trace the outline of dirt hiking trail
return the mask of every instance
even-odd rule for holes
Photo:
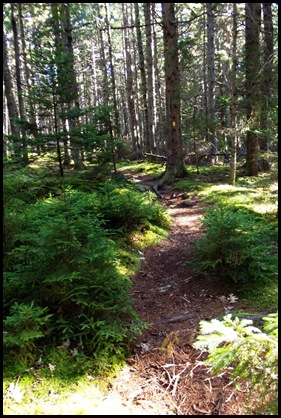
[[[205,213],[201,203],[196,197],[191,195],[187,197],[185,192],[165,186],[160,192],[163,199],[159,199],[173,219],[169,237],[158,244],[146,249],[142,255],[141,269],[132,277],[133,285],[131,294],[134,307],[142,319],[151,325],[136,341],[133,355],[127,359],[126,365],[113,382],[109,398],[114,410],[103,413],[115,415],[243,415],[245,401],[243,392],[234,395],[227,372],[216,378],[209,374],[207,368],[201,363],[207,356],[192,347],[199,328],[199,321],[203,319],[209,320],[221,316],[232,309],[247,309],[237,301],[233,306],[226,299],[232,291],[227,286],[212,279],[196,277],[186,262],[191,259],[195,241],[201,236],[200,219]],[[147,186],[156,186],[151,177],[137,174],[123,173],[140,184]],[[226,300],[222,300],[224,295]]]

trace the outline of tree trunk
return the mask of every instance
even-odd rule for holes
[[[123,20],[124,30],[125,59],[126,61],[126,85],[127,97],[129,116],[129,123],[131,140],[132,140],[133,151],[137,151],[139,148],[138,139],[136,135],[136,125],[135,102],[135,93],[133,87],[132,61],[131,54],[131,48],[129,40],[128,25],[127,11],[124,3],[122,3]]]
[[[256,132],[259,128],[260,102],[260,87],[259,83],[260,75],[260,46],[259,39],[261,19],[261,4],[257,3],[245,3],[245,18],[246,22],[245,39],[245,56],[246,78],[246,114],[248,127],[247,134],[247,171],[249,176],[258,176],[259,143],[258,136]]]
[[[152,46],[151,23],[151,3],[143,3],[145,20],[146,46],[146,56],[147,78],[147,85],[148,99],[147,103],[148,107],[148,147],[147,152],[153,152],[155,147],[154,148],[153,127],[153,115],[154,111],[153,106],[153,91],[154,93],[153,84],[153,69],[152,50]]]
[[[69,82],[68,89],[69,98],[67,100],[67,105],[68,111],[74,108],[78,109],[80,108],[78,96],[78,88],[75,70],[74,67],[74,57],[72,41],[72,28],[70,19],[69,4],[65,3],[66,4],[60,4],[61,14],[61,22],[63,30],[62,35],[62,39],[64,46],[66,57],[66,62],[68,67],[63,70],[65,75],[65,69],[69,71],[67,78]],[[84,165],[82,159],[80,147],[75,143],[75,136],[72,132],[72,140],[71,139],[72,152],[71,152],[74,163],[74,168],[77,170],[84,170]],[[74,132],[73,131],[78,124],[79,126],[79,116],[68,117],[70,131]]]
[[[112,45],[111,38],[109,14],[109,5],[105,2],[106,14],[107,34],[108,38],[109,58],[110,66],[111,78],[112,88],[112,92],[114,111],[114,125],[113,134],[115,135],[119,135],[120,131],[120,125],[118,112],[117,95],[115,76],[115,71],[113,62],[113,58]]]
[[[165,74],[166,96],[166,110],[167,132],[167,159],[166,170],[163,178],[163,182],[173,181],[175,178],[179,178],[186,175],[186,171],[183,160],[183,152],[181,132],[180,96],[180,78],[178,52],[178,38],[177,25],[175,17],[174,3],[162,3],[163,19],[164,54],[165,62]]]
[[[7,40],[5,34],[3,30],[3,73],[4,79],[5,93],[7,101],[7,105],[11,130],[13,136],[14,150],[14,154],[17,159],[21,159],[21,150],[20,133],[20,128],[16,125],[15,120],[19,118],[18,110],[17,107],[13,92],[12,80],[9,66],[7,48]]]
[[[154,137],[156,149],[156,153],[163,154],[164,152],[165,148],[164,141],[165,143],[164,132],[164,119],[163,98],[161,84],[159,70],[160,67],[158,58],[159,56],[157,44],[157,38],[156,34],[155,25],[153,25],[153,47],[154,45],[153,53],[154,73],[155,95],[155,115],[156,119],[154,123],[155,127]],[[155,14],[155,3],[152,3],[152,11],[153,17]]]
[[[269,120],[269,114],[271,109],[272,93],[273,79],[272,81],[273,67],[273,34],[272,11],[271,9],[272,3],[263,3],[263,12],[264,34],[264,44],[263,65],[262,84],[261,88],[262,96],[261,112],[260,117],[260,128],[262,132],[262,135],[259,139],[260,151],[268,151],[269,147],[269,141],[270,137],[269,132],[270,127]]]
[[[145,67],[143,47],[140,25],[139,10],[138,3],[134,3],[135,11],[135,19],[137,34],[138,53],[139,57],[139,66],[141,78],[141,88],[140,86],[142,100],[141,104],[143,116],[142,121],[143,119],[143,137],[144,135],[143,141],[145,145],[145,150],[149,150],[150,146],[149,145],[148,118],[148,114],[147,91],[147,85],[146,80]]]
[[[27,141],[26,121],[27,123],[26,116],[24,110],[23,91],[22,86],[22,82],[20,62],[20,57],[19,40],[17,22],[14,13],[14,3],[11,3],[11,23],[13,32],[14,56],[15,58],[16,76],[17,93],[18,97],[19,111],[20,118],[23,124],[22,128],[20,129],[22,134],[21,137],[22,143],[23,161],[24,165],[28,165],[28,158]]]
[[[213,10],[214,4],[212,3],[207,3],[207,32],[208,60],[207,58],[208,64],[208,124],[209,138],[211,145],[211,153],[216,155],[217,151],[217,143],[215,133],[215,94],[214,90],[215,88],[215,75],[214,52],[215,52],[214,45],[214,14]],[[209,162],[213,165],[216,161],[215,155],[210,155]]]
[[[31,97],[32,93],[31,94],[31,89],[30,72],[28,66],[27,59],[26,46],[24,30],[22,11],[22,4],[18,2],[18,10],[20,29],[20,33],[22,52],[24,71],[25,80],[27,92],[27,99],[29,110],[29,115],[30,125],[31,129],[30,130],[34,137],[34,138],[38,138],[38,128],[36,120],[35,111],[35,107],[33,101]],[[41,152],[40,145],[37,145],[37,152],[39,156]]]
[[[237,74],[237,7],[236,3],[233,3],[233,16],[232,39],[232,90],[231,94],[232,98],[231,111],[231,118],[232,140],[231,158],[230,173],[230,185],[235,186],[236,178],[237,154],[237,84],[236,80]]]

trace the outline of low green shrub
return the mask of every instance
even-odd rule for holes
[[[34,351],[35,345],[35,341],[44,336],[47,324],[52,316],[47,314],[48,309],[35,306],[33,301],[29,304],[25,304],[16,302],[11,306],[10,311],[11,314],[4,319],[4,336],[3,343],[5,347],[17,351],[23,359]]]
[[[156,202],[156,198],[152,192],[141,193],[130,188],[126,187],[127,188],[115,188],[105,193],[100,208],[100,212],[102,216],[108,223],[110,227],[115,229],[122,228],[123,231],[129,232],[135,229],[142,224],[147,225],[151,224],[162,227],[167,228],[169,224],[169,219],[163,206]]]
[[[235,283],[239,282],[244,283],[255,281],[266,282],[274,278],[277,271],[277,253],[275,249],[277,241],[277,229],[270,223],[263,223],[262,218],[258,218],[246,211],[238,210],[233,207],[227,207],[220,205],[216,208],[210,209],[202,220],[204,236],[197,241],[195,252],[196,266],[197,271],[203,274],[213,274],[224,279],[229,279]]]
[[[215,319],[209,321],[200,321],[200,333],[194,345],[195,348],[209,352],[208,358],[205,360],[205,364],[211,366],[211,372],[217,375],[226,370],[231,374],[231,380],[238,383],[240,378],[248,383],[250,390],[248,407],[251,412],[258,415],[263,414],[278,415],[278,312],[263,318],[264,324],[262,331],[259,328],[252,326],[253,321],[246,319],[232,318],[231,314],[226,315],[222,321]]]
[[[119,262],[116,244],[110,237],[110,231],[104,227],[103,217],[97,214],[97,196],[69,190],[62,198],[49,198],[27,206],[22,218],[21,231],[14,235],[12,248],[8,255],[10,261],[4,275],[4,313],[6,318],[11,316],[13,304],[17,301],[28,305],[33,303],[47,310],[51,316],[44,339],[56,344],[68,339],[83,345],[86,353],[108,358],[124,351],[134,336],[131,330],[131,320],[137,318],[128,295],[131,283],[127,276],[121,273],[118,267]],[[23,332],[20,321],[18,332]]]

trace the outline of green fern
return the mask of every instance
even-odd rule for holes
[[[209,355],[205,362],[207,365],[211,366],[211,370],[214,374],[218,374],[227,368],[231,372],[233,381],[239,378],[246,380],[250,385],[250,393],[258,393],[259,397],[259,401],[255,405],[251,404],[248,406],[255,410],[274,414],[277,410],[278,388],[277,390],[278,368],[278,312],[263,318],[265,324],[262,332],[259,328],[252,326],[253,320],[234,318],[230,314],[224,317],[222,321],[214,319],[209,322],[205,321],[200,321],[200,334],[194,344],[194,347],[203,351],[208,351]]]

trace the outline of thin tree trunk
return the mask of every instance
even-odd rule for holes
[[[155,25],[153,25],[153,53],[154,73],[155,95],[155,117],[156,119],[154,123],[155,127],[154,137],[156,148],[156,153],[164,153],[165,148],[164,143],[165,138],[164,135],[164,119],[163,98],[161,84],[159,70],[160,66],[159,65],[158,58],[159,56],[157,44],[157,38],[155,29]],[[152,3],[152,15],[156,14],[155,13],[155,3]]]
[[[69,100],[67,104],[68,111],[70,111],[73,107],[80,108],[78,97],[78,88],[75,70],[74,67],[74,57],[72,41],[72,28],[70,19],[69,4],[61,4],[61,22],[64,29],[62,33],[62,39],[65,47],[65,51],[67,59],[67,63],[69,64],[69,77],[70,85],[68,86],[70,95]],[[75,138],[71,140],[72,152],[72,157],[74,162],[74,166],[76,170],[84,170],[84,165],[82,159],[81,153],[81,149],[75,144]],[[74,117],[70,117],[68,118],[70,130],[73,131],[76,126],[79,125],[79,116]]]
[[[142,121],[143,119],[143,141],[145,145],[145,149],[149,151],[149,145],[148,118],[148,114],[147,91],[147,87],[145,69],[145,65],[143,47],[140,25],[139,10],[138,3],[134,3],[135,11],[135,19],[137,34],[138,51],[139,59],[139,66],[141,78],[141,95],[142,99],[141,104],[143,116]]]
[[[17,159],[21,159],[21,150],[20,131],[19,127],[16,125],[15,120],[19,118],[19,114],[18,111],[17,106],[13,92],[13,88],[11,74],[9,66],[8,56],[7,49],[7,40],[5,34],[3,30],[3,73],[4,79],[5,93],[7,101],[7,105],[11,130],[13,136],[14,150],[14,154]]]
[[[133,89],[132,61],[131,56],[131,48],[129,40],[128,25],[127,11],[125,9],[125,5],[126,4],[122,3],[123,22],[124,28],[125,26],[124,33],[125,57],[126,63],[126,86],[128,106],[129,116],[129,121],[131,140],[132,140],[133,152],[138,151],[139,147],[138,140],[136,134],[136,123],[135,106],[134,101],[135,103],[135,93]]]
[[[116,87],[115,74],[114,64],[113,59],[113,55],[111,38],[111,34],[109,20],[109,5],[105,2],[106,14],[107,33],[108,41],[109,54],[110,70],[111,74],[112,92],[114,111],[114,128],[113,133],[115,136],[120,134],[120,125],[118,112],[117,95]]]
[[[148,147],[147,152],[154,152],[153,123],[153,74],[152,48],[151,23],[151,3],[143,3],[144,10],[145,21],[146,45],[146,56],[147,78],[147,87],[148,99],[147,103],[148,107]]]
[[[232,95],[231,114],[232,141],[230,172],[230,185],[235,186],[236,178],[237,156],[237,79],[236,81],[237,75],[237,7],[236,3],[233,3],[233,15],[232,38],[232,86],[232,90],[231,97]]]
[[[38,130],[35,112],[35,107],[31,97],[31,89],[30,72],[28,66],[27,59],[26,46],[24,30],[22,11],[22,4],[18,2],[18,11],[20,27],[20,35],[21,39],[22,53],[24,69],[25,80],[27,91],[27,98],[29,110],[30,118],[30,122],[31,132],[36,139],[38,136]],[[37,152],[39,156],[41,152],[40,145],[37,145]]]
[[[14,13],[14,3],[11,3],[11,21],[13,33],[15,63],[16,71],[16,80],[20,117],[24,125],[21,129],[22,134],[21,141],[22,139],[23,163],[26,165],[28,165],[27,135],[26,126],[25,126],[27,121],[24,109],[22,82],[20,62],[20,57],[19,40],[17,22]]]
[[[271,8],[273,3],[263,3],[264,40],[263,68],[261,91],[262,91],[262,101],[260,120],[260,128],[262,132],[262,135],[259,140],[260,150],[263,151],[268,151],[269,147],[269,142],[270,138],[269,131],[270,126],[269,121],[269,115],[271,108],[271,103],[273,80],[272,81],[273,67],[273,33],[272,12]]]
[[[261,3],[245,3],[245,10],[246,27],[245,34],[245,56],[246,78],[246,114],[248,127],[247,134],[247,168],[249,176],[258,176],[259,143],[258,136],[256,132],[259,128],[260,100],[260,86],[259,82],[260,76],[260,44],[259,39],[261,19]]]
[[[214,44],[214,20],[213,3],[207,3],[207,34],[208,56],[208,121],[209,135],[209,139],[211,143],[211,153],[216,155],[217,151],[217,143],[215,133],[215,77],[215,72],[214,55],[215,51]],[[213,154],[210,158],[210,163],[213,164],[216,162],[216,158]]]

